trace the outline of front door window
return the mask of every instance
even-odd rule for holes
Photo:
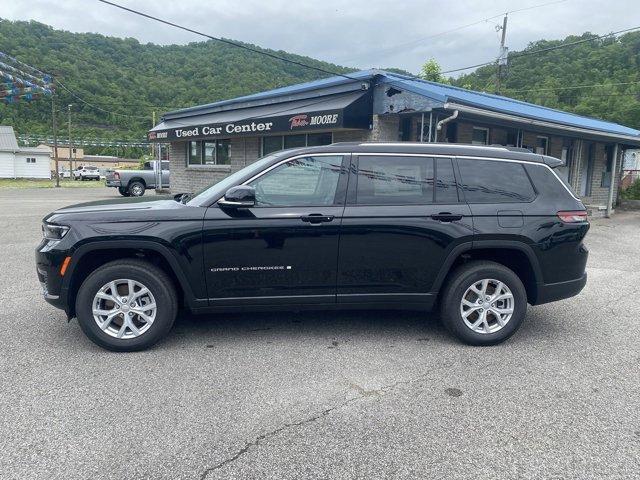
[[[289,161],[275,168],[249,183],[256,190],[256,206],[260,207],[289,206],[295,207],[302,206],[327,206],[334,205],[338,183],[342,167],[342,156],[318,156],[300,158]]]

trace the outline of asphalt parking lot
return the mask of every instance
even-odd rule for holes
[[[595,220],[587,242],[590,252],[588,285],[580,296],[562,302],[530,308],[523,328],[505,344],[488,348],[466,347],[451,339],[436,322],[418,313],[392,312],[226,314],[216,317],[180,317],[169,338],[148,352],[119,354],[101,350],[83,336],[75,319],[67,324],[64,314],[42,301],[34,267],[34,249],[40,238],[40,218],[57,207],[96,198],[117,197],[113,189],[0,190],[1,318],[0,353],[0,479],[139,479],[462,478],[639,478],[640,468],[640,212],[623,212],[608,220]]]

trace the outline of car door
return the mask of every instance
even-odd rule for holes
[[[345,201],[349,156],[338,154],[319,154],[310,156],[294,157],[281,161],[244,183],[255,188],[257,204],[251,209],[228,209],[215,204],[206,210],[203,232],[204,259],[208,291],[211,305],[306,303],[335,303],[337,259],[339,232]]]
[[[388,154],[361,154],[354,157],[345,210],[343,217],[339,251],[337,297],[337,303],[412,303],[429,305],[435,299],[434,282],[447,258],[454,248],[473,239],[473,227],[470,209],[459,197],[452,159],[418,155]]]

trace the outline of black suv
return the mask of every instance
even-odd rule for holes
[[[556,158],[506,148],[443,144],[377,143],[340,143],[327,146],[287,150],[268,155],[199,193],[140,199],[122,199],[71,206],[55,211],[43,220],[44,239],[37,249],[37,271],[47,301],[78,320],[87,337],[104,348],[123,351],[147,348],[169,332],[180,307],[197,313],[275,309],[440,309],[442,323],[461,340],[474,345],[496,344],[511,336],[523,322],[527,307],[577,295],[586,283],[587,248],[582,243],[589,228],[585,207],[553,169],[564,164]]]

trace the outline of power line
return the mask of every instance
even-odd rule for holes
[[[543,53],[591,41],[610,37],[615,35],[640,29],[640,26],[630,28],[597,36],[593,36],[588,38],[564,44],[554,46],[537,50],[527,50],[509,55],[509,60],[525,56]],[[495,60],[489,61],[469,66],[440,72],[443,74],[452,73],[493,64],[494,64]]]
[[[535,5],[502,13],[463,25],[456,27],[423,37],[407,42],[376,50],[376,55],[388,53],[398,49],[417,44],[444,35],[455,32],[477,25],[488,22],[492,20],[506,15],[560,3],[566,2],[568,0],[556,0],[554,1]],[[342,62],[350,62],[366,54],[366,52],[356,57],[344,58],[338,57],[337,61]]]
[[[129,8],[107,0],[97,0],[100,2],[123,10],[170,26],[216,41],[255,53],[262,55],[287,63],[295,65],[319,72],[336,76],[340,76],[352,80],[359,80],[344,74],[317,67],[284,57],[246,45],[222,38],[215,37],[188,27],[183,26],[173,22],[136,10]]]
[[[125,117],[143,119],[148,119],[148,117],[144,116],[124,114],[110,111],[97,106],[87,101],[71,90],[67,87],[59,80],[55,82],[75,98],[90,107],[98,110],[108,114]]]

